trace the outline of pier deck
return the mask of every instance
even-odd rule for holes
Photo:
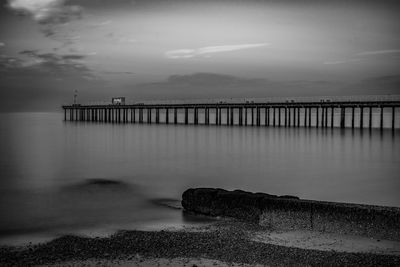
[[[373,110],[379,109],[379,128],[384,129],[384,113],[391,112],[391,128],[396,129],[396,108],[400,107],[400,101],[396,100],[390,101],[345,101],[303,102],[228,103],[224,102],[211,103],[147,104],[142,103],[122,105],[82,105],[78,104],[62,106],[64,113],[64,121],[84,121],[114,123],[145,123],[186,124],[255,126],[292,127],[330,127],[373,128]],[[177,116],[182,112],[182,116]]]

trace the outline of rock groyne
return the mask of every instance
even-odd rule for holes
[[[253,193],[240,190],[228,191],[223,189],[207,188],[187,189],[182,196],[182,206],[187,211],[212,216],[226,216],[254,222],[264,226],[279,230],[308,230],[335,233],[360,235],[379,239],[400,240],[400,208],[354,204],[331,202],[308,200],[304,200],[294,196],[279,196],[262,193]]]

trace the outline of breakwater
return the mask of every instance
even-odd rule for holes
[[[254,222],[273,229],[284,230],[307,230],[345,234],[351,234],[376,238],[395,240],[400,240],[400,208],[365,205],[342,203],[307,200],[300,199],[294,196],[279,196],[262,193],[252,193],[239,190],[229,191],[221,189],[207,188],[198,188],[196,189],[189,189],[184,192],[182,196],[182,205],[186,211],[198,213],[213,216],[226,216]]]
[[[145,123],[186,124],[256,126],[291,127],[316,127],[329,128],[337,127],[344,128],[348,127],[355,128],[372,128],[373,122],[373,109],[379,109],[379,128],[384,128],[384,112],[391,112],[390,128],[395,129],[396,121],[396,108],[400,107],[400,101],[394,100],[385,100],[383,101],[344,101],[304,102],[244,103],[220,103],[152,104],[137,104],[127,105],[123,104],[111,105],[82,105],[78,104],[62,106],[64,113],[64,120],[115,123]],[[347,114],[351,114],[350,122],[346,121]],[[181,118],[177,115],[181,112],[185,115]]]

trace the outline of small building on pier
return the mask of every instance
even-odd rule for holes
[[[125,97],[114,97],[116,98],[112,98],[112,104],[115,105],[125,105]]]

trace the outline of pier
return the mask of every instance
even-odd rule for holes
[[[328,128],[338,127],[343,128],[372,128],[374,124],[379,128],[384,129],[384,119],[388,119],[383,113],[391,113],[390,128],[394,130],[396,126],[396,108],[400,107],[400,100],[386,100],[382,101],[332,101],[310,102],[261,102],[229,103],[225,102],[211,103],[178,103],[158,104],[154,103],[146,104],[141,103],[131,104],[103,104],[87,105],[75,104],[62,106],[64,113],[64,121],[102,122],[107,123],[123,123],[172,124],[199,125],[260,126],[283,127],[305,127]],[[373,110],[380,113],[378,118],[373,116]],[[378,122],[372,120],[379,120]]]

